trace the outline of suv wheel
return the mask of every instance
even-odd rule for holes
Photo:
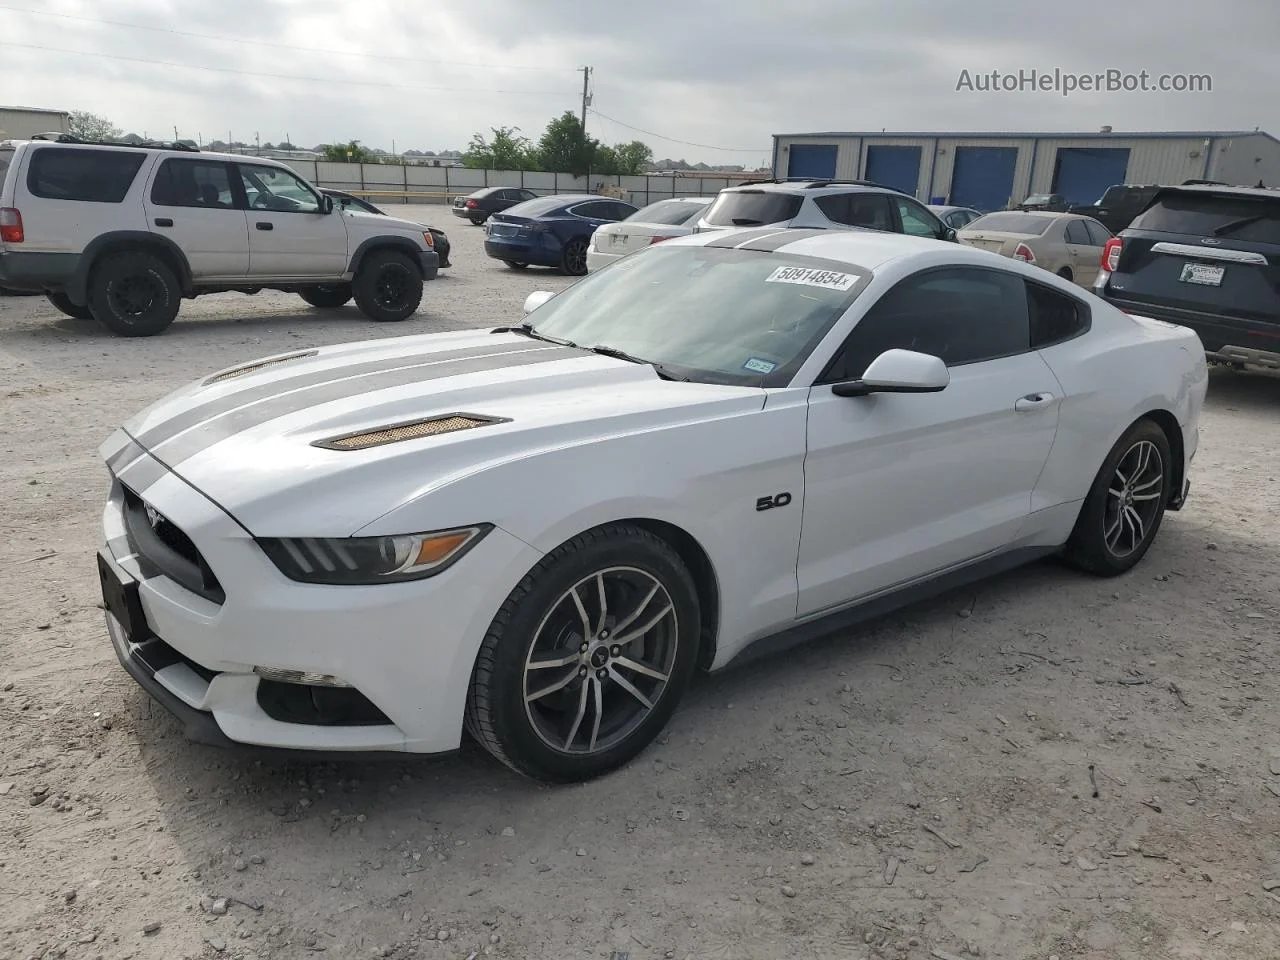
[[[48,300],[54,307],[67,316],[79,320],[93,320],[93,315],[88,306],[75,305],[63,292],[52,292],[46,294]]]
[[[320,285],[305,287],[299,290],[300,297],[311,306],[322,309],[329,309],[341,307],[350,301],[354,295],[352,285],[344,283],[333,285]]]
[[[423,290],[423,278],[416,264],[403,252],[388,249],[375,251],[366,256],[353,283],[353,292],[358,308],[371,320],[382,322],[395,322],[404,320],[417,310],[421,302]]]
[[[89,286],[88,301],[93,317],[113,332],[122,336],[149,336],[159,333],[169,326],[177,315],[181,293],[178,281],[173,271],[164,261],[152,254],[140,251],[124,251],[107,255],[94,269]]]

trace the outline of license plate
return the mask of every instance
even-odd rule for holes
[[[629,239],[628,235],[616,234],[612,234],[610,240],[611,246],[625,246]]]
[[[105,609],[120,623],[126,642],[139,644],[149,638],[150,634],[142,608],[138,591],[138,582],[126,574],[119,573],[101,551],[98,556],[98,571]]]
[[[1197,263],[1184,263],[1179,277],[1179,281],[1194,284],[1212,286],[1220,286],[1225,272],[1225,267],[1221,266]]]

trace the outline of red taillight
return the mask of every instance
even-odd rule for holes
[[[14,208],[0,208],[0,242],[17,244],[24,242],[24,231],[22,217],[18,210]]]
[[[656,244],[674,238],[673,236],[653,236],[650,241],[650,245]]]
[[[470,209],[477,207],[477,201],[473,199],[467,199],[465,203],[465,207]]]
[[[1036,259],[1032,250],[1024,243],[1019,243],[1014,251],[1013,258],[1019,260],[1029,263],[1035,263]]]
[[[1123,247],[1123,240],[1117,236],[1106,241],[1101,258],[1101,268],[1109,272],[1115,272],[1118,267]]]

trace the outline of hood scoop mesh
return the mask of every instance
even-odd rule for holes
[[[357,451],[403,441],[441,435],[507,421],[497,418],[477,416],[459,413],[406,422],[314,442],[312,446],[339,451]]]
[[[203,385],[208,386],[255,372],[280,364],[317,355],[319,350],[311,350],[265,360],[234,368],[214,375],[205,380]]]

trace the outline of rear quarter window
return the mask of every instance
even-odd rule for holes
[[[146,156],[144,153],[113,150],[89,150],[49,148],[34,151],[28,164],[27,187],[38,198],[85,202],[119,203],[124,200]]]
[[[1159,199],[1130,224],[1130,229],[1190,235],[1198,237],[1219,237],[1245,241],[1280,244],[1280,199],[1214,195],[1181,195],[1173,194]]]

